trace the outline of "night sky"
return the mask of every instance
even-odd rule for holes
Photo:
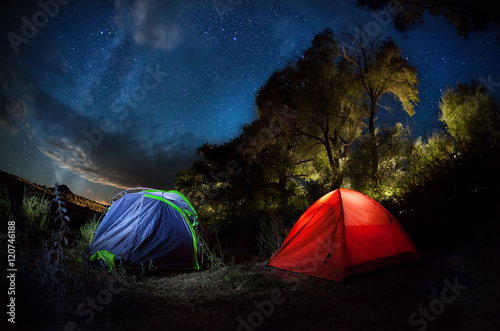
[[[416,115],[408,119],[389,97],[382,100],[392,111],[380,110],[377,125],[383,127],[399,121],[414,126],[414,135],[424,135],[442,127],[438,120],[438,105],[442,90],[458,81],[469,82],[473,79],[491,83],[487,86],[498,99],[500,88],[500,44],[489,34],[473,34],[464,40],[443,18],[426,17],[422,27],[405,35],[397,32],[389,22],[355,6],[355,1],[270,1],[266,0],[174,1],[73,1],[48,8],[54,16],[44,15],[36,0],[19,6],[20,1],[2,1],[0,5],[1,24],[0,65],[0,169],[37,183],[52,186],[54,182],[67,184],[74,193],[98,200],[107,199],[124,188],[141,186],[172,190],[176,173],[193,162],[196,148],[206,142],[222,143],[238,135],[242,126],[255,118],[255,94],[271,74],[308,48],[313,36],[329,26],[342,42],[342,31],[354,32],[356,21],[372,34],[395,39],[410,63],[419,69],[421,103],[415,109]],[[23,25],[32,24],[35,19],[40,27],[23,29],[29,37],[13,46],[8,36],[11,31],[22,39]]]

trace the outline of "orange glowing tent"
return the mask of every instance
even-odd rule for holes
[[[404,262],[418,260],[419,256],[413,244],[404,230],[394,217],[382,206],[371,198],[359,192],[347,189],[338,189],[327,194],[310,206],[293,227],[281,247],[271,258],[268,265],[281,269],[326,279],[338,281],[347,276]]]

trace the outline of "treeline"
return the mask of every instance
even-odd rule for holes
[[[188,195],[206,224],[221,228],[231,224],[257,224],[271,212],[280,214],[285,218],[294,213],[299,215],[314,201],[331,190],[341,187],[357,190],[398,209],[412,210],[410,199],[416,205],[415,194],[449,175],[446,181],[456,181],[454,170],[473,164],[494,166],[498,163],[500,124],[498,107],[485,88],[474,82],[447,88],[440,99],[440,120],[445,123],[446,132],[434,132],[426,137],[414,137],[411,127],[396,123],[391,127],[379,129],[376,122],[382,96],[389,95],[401,104],[401,109],[411,116],[418,101],[417,69],[409,64],[393,40],[373,40],[361,32],[357,35],[344,35],[341,44],[329,28],[313,37],[311,46],[301,56],[273,74],[259,90],[256,97],[257,119],[243,128],[240,135],[223,144],[216,145],[206,144],[197,149],[198,159],[191,167],[180,172],[177,177],[176,188]],[[482,172],[477,180],[469,184],[470,191],[481,190],[485,187],[486,172]],[[482,171],[475,166],[467,171]],[[454,182],[454,187],[462,185]]]

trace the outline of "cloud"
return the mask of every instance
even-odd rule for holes
[[[140,186],[166,188],[172,188],[175,181],[175,177],[178,172],[192,163],[195,157],[191,143],[195,142],[195,137],[189,134],[182,135],[171,140],[156,144],[147,149],[139,148],[129,134],[108,134],[103,137],[101,144],[93,146],[91,150],[85,149],[83,144],[78,144],[64,138],[50,138],[46,140],[44,146],[40,147],[40,151],[52,160],[54,164],[75,174],[91,182],[100,184],[113,186],[121,189]]]
[[[87,156],[82,148],[75,144],[64,138],[56,139],[58,138],[52,138],[45,141],[47,146],[39,147],[40,151],[51,159],[55,165],[63,169],[69,170],[73,173],[83,178],[95,183],[103,182],[104,178],[99,172],[99,170]],[[117,183],[111,182],[106,184],[109,185],[120,187]]]
[[[84,113],[61,101],[33,79],[27,79],[16,66],[0,65],[0,122],[0,127],[14,134],[24,129],[22,133],[33,141],[34,146],[55,165],[54,169],[64,169],[90,182],[122,189],[127,187],[144,186],[169,189],[173,186],[177,173],[182,169],[191,165],[195,158],[195,148],[201,144],[202,138],[189,133],[175,134],[165,140],[162,126],[152,127],[151,121],[144,121],[144,112],[133,112],[125,119],[120,119],[117,114],[107,114],[114,123],[115,129],[104,132],[102,126],[103,115],[99,116],[88,112]],[[52,53],[54,61],[64,63],[58,52]],[[89,134],[97,133],[95,141],[89,138]]]
[[[17,133],[20,126],[25,123],[26,111],[26,105],[19,97],[13,100],[12,100],[4,93],[5,89],[0,81],[0,126],[2,126],[13,135]]]
[[[75,121],[82,124],[89,123],[88,119],[78,115],[68,106],[60,102],[50,94],[46,92],[20,74],[16,67],[0,66],[0,124],[8,130],[12,134],[16,134],[23,125],[30,139],[37,128],[41,129],[41,134],[46,133],[52,135],[74,135],[74,131],[71,128]]]
[[[177,172],[191,164],[195,157],[194,149],[199,145],[200,138],[188,133],[176,136],[169,140],[161,140],[147,127],[147,122],[124,123],[122,130],[102,131],[101,119],[82,116],[78,112],[42,91],[38,91],[32,97],[37,106],[32,115],[36,120],[40,145],[39,150],[51,160],[58,167],[66,169],[90,182],[122,188],[138,186],[163,187],[168,188],[173,186]]]
[[[115,5],[115,10],[114,21],[115,25],[128,31],[136,44],[162,50],[169,51],[176,49],[184,39],[184,28],[186,25],[186,21],[179,13],[182,9],[186,7],[186,2],[178,1],[145,1],[137,0],[131,9],[124,1],[117,1]]]

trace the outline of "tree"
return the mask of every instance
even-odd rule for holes
[[[448,131],[452,137],[456,139],[463,149],[471,148],[473,151],[490,150],[493,148],[498,148],[500,141],[500,123],[498,110],[493,99],[483,85],[474,82],[470,85],[458,83],[455,89],[449,88],[444,91],[439,105],[441,112],[440,121],[444,122]]]
[[[390,94],[401,102],[403,108],[411,117],[414,113],[414,106],[419,102],[418,93],[418,86],[417,69],[409,64],[401,55],[401,51],[391,38],[381,42],[377,40],[370,40],[364,32],[358,27],[358,35],[346,34],[348,43],[343,46],[342,51],[343,57],[349,61],[354,65],[354,75],[359,81],[369,101],[370,112],[369,117],[369,133],[373,138],[375,135],[375,117],[378,110],[378,101],[386,93]]]
[[[369,102],[369,121],[368,126],[370,138],[366,144],[368,144],[367,151],[371,156],[370,164],[372,165],[369,175],[372,179],[374,187],[378,187],[380,179],[378,174],[379,168],[377,140],[375,130],[375,120],[378,109],[378,102],[383,95],[388,94],[399,100],[404,111],[411,116],[414,114],[414,106],[419,102],[418,91],[417,69],[409,64],[401,55],[401,51],[391,38],[384,41],[371,40],[358,25],[358,35],[346,34],[347,42],[342,48],[342,56],[353,65],[353,72]]]
[[[295,182],[296,178],[308,176],[301,171],[303,165],[312,160],[312,155],[305,152],[297,152],[302,145],[295,141],[278,138],[283,127],[279,120],[264,121],[263,119],[258,119],[243,127],[240,135],[228,142],[217,145],[205,144],[197,149],[198,158],[191,167],[182,171],[177,175],[176,188],[189,195],[191,200],[196,206],[201,217],[210,225],[215,225],[222,221],[231,222],[246,213],[266,212],[278,208],[294,208],[298,199],[305,201],[300,185]]]
[[[459,1],[437,0],[416,0],[412,1],[400,0],[357,0],[358,6],[379,12],[383,12],[384,16],[389,15],[394,23],[395,28],[403,32],[407,32],[420,26],[423,21],[423,13],[428,12],[435,16],[444,16],[450,23],[454,25],[457,31],[461,36],[466,37],[471,33],[476,32],[495,31],[498,39],[500,35],[500,17],[497,12],[496,8],[491,1],[485,0],[465,0]]]
[[[392,129],[383,131],[376,136],[378,148],[374,150],[370,139],[366,139],[357,144],[353,150],[348,170],[348,178],[349,186],[354,189],[377,199],[386,199],[400,192],[398,185],[406,175],[410,167],[414,145],[410,129],[403,127],[402,123],[397,123]],[[377,187],[375,184],[371,175],[374,160],[378,161],[378,169],[377,173],[379,181]],[[373,153],[377,153],[376,157]]]
[[[340,187],[343,177],[341,159],[347,156],[350,146],[361,134],[362,120],[366,115],[367,107],[362,101],[358,83],[351,74],[349,63],[340,57],[339,49],[332,30],[326,29],[313,38],[311,47],[296,61],[287,65],[284,69],[275,72],[258,92],[256,100],[259,117],[263,119],[270,118],[287,118],[281,133],[281,139],[302,139],[302,144],[310,147],[302,150],[310,150],[317,146],[322,146],[323,150],[327,157],[332,179],[332,188]]]
[[[204,144],[197,149],[197,159],[190,167],[179,172],[176,177],[175,188],[189,197],[200,217],[209,227],[217,224],[218,220],[229,218],[232,211],[231,203],[240,198],[237,192],[228,192],[232,191],[231,184],[232,177],[237,173],[239,169],[234,159],[238,155],[232,152],[236,148],[234,143],[229,142],[224,144],[218,145]],[[230,201],[228,197],[232,198]]]
[[[253,180],[257,190],[270,189],[274,189],[281,194],[285,194],[287,190],[287,184],[295,179],[308,176],[302,172],[304,165],[313,160],[314,156],[298,137],[289,136],[283,132],[286,128],[285,120],[274,117],[263,116],[257,119],[244,127],[240,136],[242,142],[238,147],[238,151],[243,154],[248,164],[257,164],[261,167],[259,180]]]

